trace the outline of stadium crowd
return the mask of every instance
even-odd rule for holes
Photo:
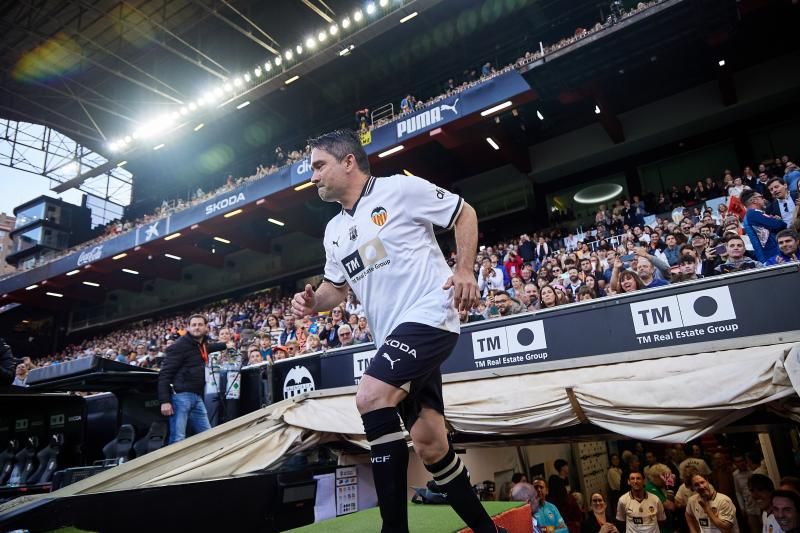
[[[785,476],[775,487],[757,442],[745,443],[748,452],[717,441],[712,435],[699,441],[688,445],[664,445],[635,443],[635,449],[609,455],[611,465],[606,472],[608,494],[594,492],[586,503],[583,494],[570,488],[570,464],[562,458],[553,463],[555,473],[546,479],[540,475],[529,481],[525,473],[515,473],[511,480],[500,487],[496,499],[530,502],[538,528],[556,533],[618,533],[622,531],[645,533],[662,533],[711,531],[757,533],[795,532],[800,524],[800,478]],[[700,442],[707,444],[712,453],[705,454]]]
[[[798,260],[798,186],[800,171],[787,155],[758,165],[758,175],[747,166],[740,177],[725,169],[721,182],[709,177],[682,188],[673,187],[672,192],[648,196],[648,202],[634,196],[598,206],[592,229],[579,233],[558,226],[480,247],[473,269],[483,298],[477,307],[460,315],[464,323],[550,308],[572,303]],[[18,377],[21,383],[30,368],[60,363],[76,358],[95,355],[148,368],[158,368],[165,351],[186,330],[186,317],[197,312],[208,316],[211,339],[233,340],[237,346],[236,354],[247,364],[278,360],[373,340],[363,308],[352,293],[330,312],[297,320],[290,315],[289,296],[270,291],[215,303],[177,315],[145,321],[65,347],[62,351],[20,365]],[[217,362],[227,362],[232,354],[218,354]],[[455,265],[454,253],[447,260]]]
[[[110,221],[96,230],[98,234],[90,240],[60,251],[44,254],[36,260],[19,266],[17,271],[28,270],[40,267],[82,249],[90,248],[117,236],[205,202],[250,182],[259,180],[273,174],[283,168],[310,156],[309,146],[287,150],[278,144],[273,155],[258,162],[253,174],[236,178],[231,174],[227,175],[223,184],[208,192],[199,187],[185,198],[166,199],[150,213],[134,219],[124,218]],[[519,69],[607,28],[665,0],[652,0],[648,2],[639,2],[635,8],[627,11],[620,9],[617,15],[611,15],[603,22],[598,22],[588,30],[578,27],[572,36],[563,38],[558,42],[535,51],[528,51],[514,61],[498,69],[488,61],[478,67],[465,69],[459,77],[448,78],[437,93],[424,101],[420,100],[408,93],[400,101],[399,111],[374,121],[367,121],[369,108],[361,109],[356,112],[357,129],[371,130],[401,119],[410,113],[418,111],[509,71]],[[0,277],[0,279],[13,276],[13,272]],[[263,160],[271,158],[270,164],[264,164]]]

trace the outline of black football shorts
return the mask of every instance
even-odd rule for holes
[[[407,430],[412,427],[424,405],[444,414],[440,366],[451,354],[457,342],[458,334],[419,323],[406,322],[399,325],[390,333],[377,351],[365,374],[406,391],[408,395],[397,408]]]

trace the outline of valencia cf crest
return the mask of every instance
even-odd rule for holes
[[[371,218],[374,223],[379,226],[383,226],[387,222],[388,218],[388,214],[385,208],[381,207],[376,207],[371,213]]]
[[[352,241],[356,240],[358,236],[357,227],[358,226],[353,226],[349,228],[349,237],[351,241]]]

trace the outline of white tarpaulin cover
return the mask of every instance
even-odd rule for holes
[[[769,404],[777,412],[800,419],[796,391],[800,385],[800,343],[767,346],[550,372],[492,378],[444,384],[447,419],[457,431],[482,434],[524,435],[588,423],[634,439],[684,442],[727,425],[751,412],[757,406]],[[207,480],[244,474],[268,468],[285,455],[341,439],[365,446],[362,426],[352,394],[329,397],[297,398],[280,402],[47,495],[21,498],[0,507],[0,513],[35,499]]]

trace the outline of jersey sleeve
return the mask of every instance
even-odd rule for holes
[[[627,516],[625,503],[624,503],[621,498],[618,502],[616,514],[616,520],[625,523]]]
[[[665,521],[667,517],[666,516],[664,507],[661,501],[659,500],[658,499],[657,506],[657,520],[661,522]]]
[[[730,524],[736,523],[736,509],[731,499],[725,499],[719,504],[717,511],[719,518]]]
[[[401,176],[398,181],[400,190],[405,198],[405,206],[415,219],[427,221],[442,228],[449,229],[453,227],[463,205],[463,199],[459,196],[439,187],[428,181],[415,176]]]
[[[334,258],[329,244],[330,239],[326,231],[324,246],[326,259],[323,277],[323,281],[327,282],[338,288],[343,286],[348,282],[345,276],[340,263]]]

